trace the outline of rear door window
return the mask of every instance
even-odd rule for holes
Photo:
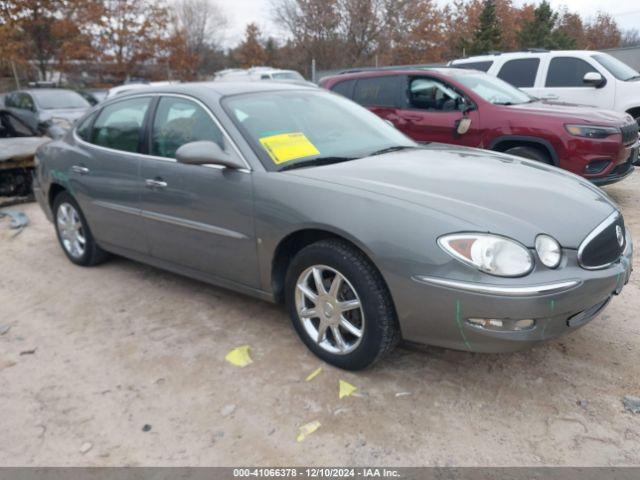
[[[91,143],[108,148],[129,152],[138,152],[144,120],[151,101],[151,97],[144,97],[125,100],[104,107],[100,113],[93,127],[91,138]]]
[[[364,106],[379,107],[400,107],[400,99],[402,94],[406,92],[405,76],[396,75],[394,76],[383,76],[358,79],[355,86],[353,100]]]
[[[352,98],[353,94],[353,89],[357,80],[346,80],[337,83],[330,89],[335,92],[348,98]]]
[[[546,80],[546,87],[586,87],[583,81],[584,74],[591,72],[598,72],[592,65],[581,59],[573,57],[555,57],[550,62]]]
[[[478,70],[486,73],[491,67],[494,61],[482,61],[480,62],[472,62],[456,63],[451,66],[458,68],[469,69],[474,70]]]
[[[501,68],[497,76],[501,79],[509,83],[518,88],[530,88],[534,87],[537,73],[540,62],[540,58],[528,58],[524,59],[508,60]]]

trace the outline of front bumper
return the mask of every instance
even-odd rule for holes
[[[605,175],[601,177],[593,177],[587,178],[593,183],[599,186],[603,186],[619,182],[634,172],[634,166],[638,164],[639,160],[639,145],[637,141],[633,146],[629,147],[628,157],[626,161],[616,166]]]
[[[571,261],[574,266],[564,268],[553,273],[562,274],[561,280],[527,284],[517,283],[490,284],[459,281],[425,276],[414,276],[405,286],[407,290],[400,294],[396,302],[403,338],[410,341],[462,350],[491,353],[517,351],[576,330],[597,316],[628,281],[632,270],[632,243],[629,235],[626,242],[628,246],[618,262],[605,269],[593,271],[584,270]],[[500,331],[484,329],[469,322],[470,318],[514,320],[532,319],[536,322],[530,329],[517,331]],[[534,272],[529,280],[536,277]]]

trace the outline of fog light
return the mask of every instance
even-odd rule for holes
[[[465,321],[473,327],[494,331],[522,331],[534,328],[535,324],[535,319],[521,319],[517,320],[513,319],[492,319],[470,318]]]
[[[599,160],[595,160],[589,163],[585,168],[585,173],[590,174],[597,174],[605,170],[607,166],[611,163],[609,159],[601,159]]]

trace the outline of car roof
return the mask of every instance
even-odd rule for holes
[[[62,91],[69,92],[74,92],[73,90],[64,88],[35,88],[31,89],[26,89],[16,90],[15,93],[26,93],[30,94],[37,93],[52,93],[54,94]],[[13,93],[15,92],[11,92],[9,93]]]
[[[276,82],[251,82],[247,81],[229,82],[195,82],[161,86],[152,86],[139,89],[133,89],[112,98],[123,98],[126,96],[143,93],[166,93],[187,94],[202,93],[215,94],[220,97],[248,93],[290,90],[302,90],[317,91],[316,87],[308,86],[301,84],[295,84]]]
[[[343,79],[362,78],[390,75],[424,75],[430,73],[443,76],[476,75],[483,72],[461,68],[449,67],[418,67],[410,68],[404,67],[394,68],[386,67],[379,69],[365,69],[358,71],[347,72],[323,78],[322,81],[338,81]]]
[[[452,63],[476,62],[485,61],[492,61],[498,58],[507,58],[516,57],[520,58],[528,56],[532,56],[543,55],[541,56],[551,55],[586,56],[601,52],[594,50],[542,50],[530,49],[532,50],[527,50],[512,52],[495,52],[479,55],[461,58],[453,60]]]

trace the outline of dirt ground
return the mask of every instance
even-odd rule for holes
[[[64,257],[50,225],[35,203],[18,207],[28,214],[32,225],[12,239],[6,218],[0,222],[0,324],[12,327],[0,337],[0,466],[243,465],[474,466],[497,465],[640,465],[640,417],[624,410],[621,399],[625,395],[640,395],[640,269],[636,259],[636,275],[601,316],[576,333],[519,354],[482,355],[431,348],[399,350],[370,370],[351,374],[321,364],[298,340],[282,308],[120,258],[96,268],[77,268]],[[640,172],[636,176],[606,190],[622,206],[628,226],[640,244]],[[250,344],[254,363],[240,370],[223,360],[229,349]],[[295,442],[299,427],[317,419],[322,426],[301,443]],[[358,386],[356,395],[338,400],[339,378]],[[304,378],[321,365],[324,371],[309,383]]]

